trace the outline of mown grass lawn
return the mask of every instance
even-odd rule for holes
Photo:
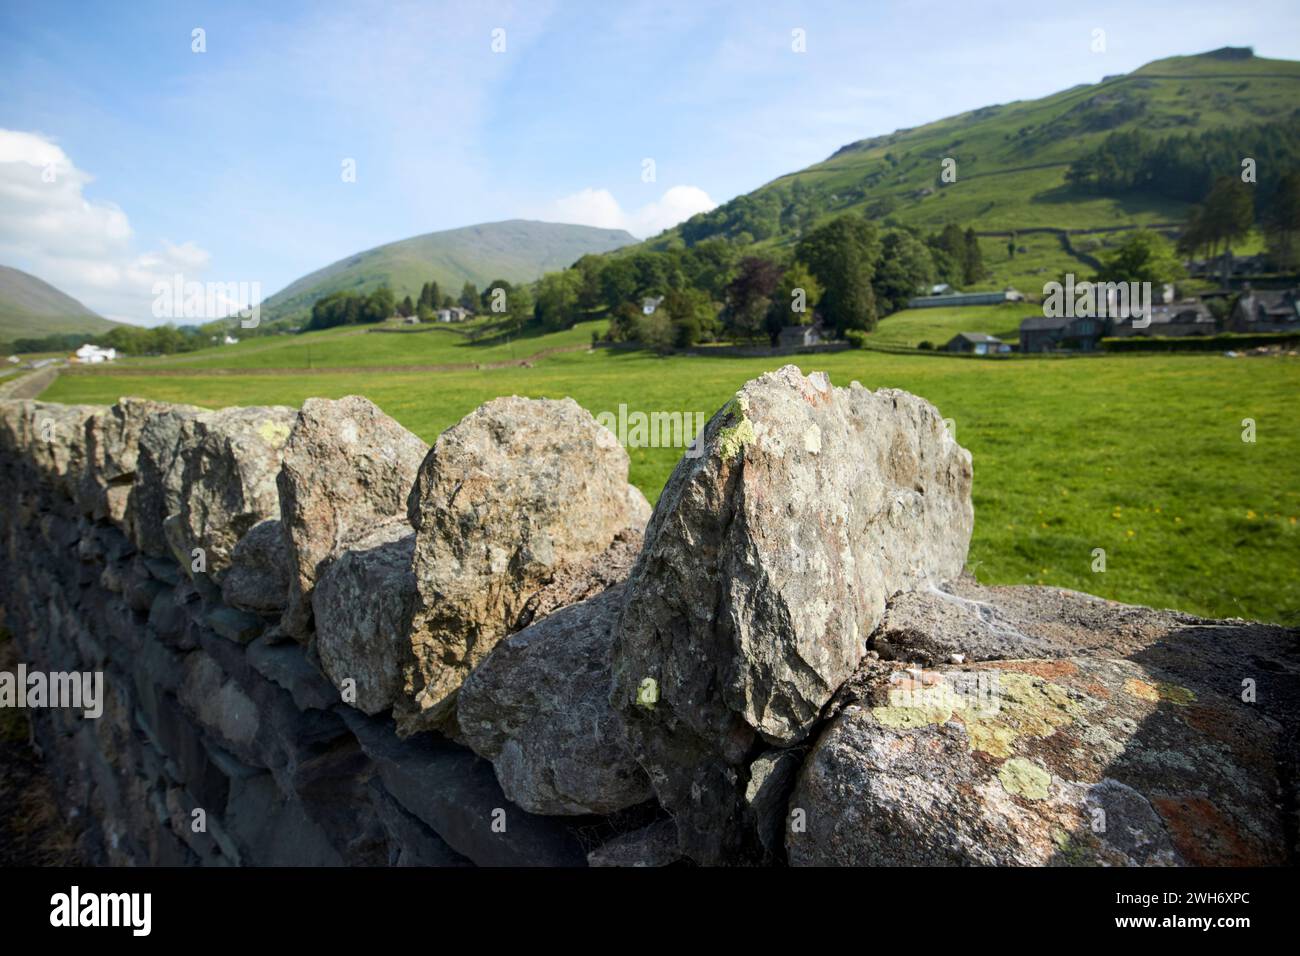
[[[1115,599],[1199,612],[1300,624],[1300,359],[1281,357],[1228,359],[1217,355],[1130,355],[1062,360],[989,361],[855,351],[800,358],[803,370],[826,369],[838,385],[857,379],[869,388],[898,387],[923,395],[954,421],[957,439],[974,455],[976,526],[968,564],[985,583],[1042,583],[1080,589]],[[429,442],[483,401],[503,394],[574,398],[591,411],[672,411],[713,413],[744,382],[781,363],[775,359],[659,357],[602,351],[554,355],[531,367],[430,373],[146,376],[64,375],[41,397],[59,402],[109,402],[128,394],[206,405],[300,403],[305,397],[364,394]],[[654,501],[680,454],[680,449],[631,448],[632,480]],[[1256,442],[1242,441],[1243,420],[1255,421]],[[1105,573],[1091,570],[1098,547],[1106,551]],[[355,353],[351,364],[372,364],[368,354]]]

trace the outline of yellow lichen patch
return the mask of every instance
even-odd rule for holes
[[[953,714],[951,706],[938,704],[927,706],[897,706],[891,705],[871,707],[872,716],[883,726],[898,730],[909,730],[932,725],[942,725],[952,718]]]
[[[278,447],[286,442],[290,434],[290,426],[282,422],[268,419],[258,426],[257,431],[260,436],[271,445]]]
[[[1159,702],[1160,694],[1156,686],[1141,680],[1130,678],[1125,681],[1124,688],[1125,692],[1135,697],[1152,702]]]
[[[722,429],[719,433],[719,454],[722,459],[729,460],[738,456],[743,450],[745,446],[753,442],[756,436],[753,426],[749,419],[743,417],[736,425]]]
[[[1160,699],[1181,706],[1186,706],[1196,701],[1196,696],[1194,692],[1187,688],[1167,682],[1159,682],[1156,686]]]
[[[1026,759],[1017,757],[1007,760],[999,769],[997,775],[1003,787],[1008,793],[1032,800],[1042,800],[1048,796],[1051,780],[1050,774],[1040,766]]]
[[[1060,686],[1026,674],[1003,671],[999,673],[995,696],[997,708],[965,709],[960,717],[966,726],[972,749],[998,757],[1010,757],[1016,740],[1023,737],[1045,738],[1082,715],[1084,706]]]

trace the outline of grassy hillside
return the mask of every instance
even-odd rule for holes
[[[992,583],[1047,583],[1115,598],[1202,613],[1300,622],[1300,493],[1294,480],[1300,455],[1300,416],[1294,398],[1300,360],[1287,357],[1230,359],[1215,355],[1135,355],[1059,361],[973,361],[939,355],[915,356],[853,351],[802,358],[804,370],[827,369],[836,383],[900,387],[924,396],[955,422],[957,439],[974,453],[976,526],[969,562],[979,579]],[[529,367],[362,371],[346,368],[260,375],[254,361],[271,361],[265,353],[248,353],[225,369],[197,368],[183,375],[174,362],[169,375],[88,373],[62,376],[43,397],[63,402],[110,402],[124,394],[211,405],[300,402],[307,397],[364,394],[429,442],[483,401],[500,395],[571,396],[595,414],[606,410],[714,412],[743,382],[783,362],[779,359],[655,357],[646,353],[578,350],[535,357]],[[631,448],[631,479],[654,500],[682,452],[679,448]],[[445,332],[410,336],[463,357],[498,355],[501,345],[450,344]],[[348,347],[353,365],[369,359],[372,341],[399,337],[365,333],[365,341],[338,336],[316,340]],[[528,353],[569,346],[579,329],[529,340]],[[912,312],[884,320],[908,323],[945,321],[943,315]],[[1260,441],[1241,442],[1241,420],[1256,419]],[[1106,549],[1107,572],[1092,573],[1092,550]],[[981,318],[989,332],[1003,332],[1000,312]]]
[[[1243,50],[1226,50],[1156,61],[1137,70],[1038,99],[993,106],[849,144],[821,163],[789,174],[648,241],[653,248],[703,238],[714,230],[760,247],[793,242],[799,234],[833,215],[854,211],[880,221],[935,230],[952,221],[991,235],[982,244],[992,287],[1016,279],[1027,285],[1037,276],[1056,274],[1067,264],[1088,265],[1054,231],[1112,230],[1124,226],[1175,224],[1185,217],[1188,205],[1140,190],[1120,196],[1089,195],[1066,183],[1069,164],[1097,147],[1111,133],[1138,129],[1153,136],[1184,135],[1293,119],[1300,99],[1300,62],[1256,58]],[[945,157],[956,161],[956,182],[943,183],[940,178]],[[1005,247],[1012,230],[1026,251],[1013,260]],[[1111,240],[1104,231],[1088,237],[1086,250],[1097,251]]]
[[[262,307],[263,322],[305,320],[314,301],[327,294],[345,289],[365,294],[385,283],[401,298],[409,293],[415,299],[425,281],[436,280],[442,292],[457,296],[466,280],[481,288],[498,277],[511,282],[532,281],[546,272],[565,268],[585,254],[605,252],[637,241],[626,231],[522,220],[508,220],[421,235],[364,251],[302,277],[267,299]]]
[[[20,270],[0,265],[0,343],[9,343],[18,338],[37,338],[54,334],[83,332],[97,334],[109,331],[117,324],[98,315],[76,300],[36,277]]]

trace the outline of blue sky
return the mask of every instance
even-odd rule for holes
[[[260,283],[264,294],[347,254],[422,232],[517,216],[622,227],[643,236],[791,170],[819,161],[847,142],[993,103],[1037,97],[1157,59],[1229,45],[1252,45],[1260,56],[1300,59],[1300,14],[1290,2],[954,3],[635,2],[217,3],[70,3],[5,1],[0,21],[0,220],[0,262],[32,271],[111,317],[151,323],[149,286],[158,275]],[[1106,52],[1091,51],[1092,30],[1106,30]],[[205,30],[206,53],[191,52],[193,29]],[[795,28],[806,31],[806,53],[791,50]],[[343,182],[343,160],[356,160],[356,182]],[[505,51],[492,51],[494,29],[505,29]],[[644,159],[655,162],[654,182],[642,178]],[[52,184],[36,173],[56,169]]]

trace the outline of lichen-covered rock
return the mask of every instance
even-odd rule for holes
[[[86,463],[78,487],[77,501],[82,512],[96,519],[107,519],[126,532],[130,532],[129,499],[138,464],[140,435],[148,418],[169,408],[165,403],[144,399],[123,397],[101,414],[88,418],[85,425]]]
[[[1194,625],[1176,622],[1122,659],[1102,656],[998,661],[926,669],[885,662],[870,662],[846,689],[840,709],[806,759],[792,804],[786,842],[790,862],[799,865],[904,865],[927,864],[1026,865],[1276,865],[1290,861],[1284,806],[1296,763],[1295,707],[1300,686],[1294,631],[1236,622]],[[1010,589],[1013,603],[1032,599],[1025,589]],[[1114,609],[1110,621],[1128,616]]]
[[[184,453],[193,446],[194,436],[186,425],[204,410],[192,405],[168,405],[145,417],[138,436],[136,471],[129,496],[127,511],[130,519],[132,540],[141,551],[154,557],[163,557],[171,552],[164,528],[164,520],[180,513],[184,467]]]
[[[286,605],[290,575],[287,545],[280,520],[268,519],[253,526],[236,544],[232,553],[231,565],[224,576],[221,585],[223,601],[237,608],[261,614],[278,614]]]
[[[378,521],[405,514],[407,499],[429,446],[363,397],[349,396],[336,400],[313,398],[304,401],[286,446],[277,483],[292,569],[288,606],[281,625],[286,633],[305,640],[311,626],[311,593],[324,562],[347,548],[352,540],[369,532]]]
[[[293,409],[281,406],[265,407],[239,407],[204,413],[182,421],[180,439],[183,465],[177,542],[185,554],[197,548],[203,550],[207,573],[218,583],[230,565],[236,543],[257,523],[281,515],[276,483],[282,453],[297,413]]]
[[[644,802],[652,796],[648,779],[626,749],[622,717],[609,706],[613,633],[622,604],[622,586],[616,586],[590,599],[563,609],[502,640],[465,681],[457,698],[457,723],[464,741],[482,756],[491,760],[506,797],[529,812],[552,815],[607,814]]]
[[[1123,656],[1177,627],[1197,624],[1201,619],[1183,613],[1122,604],[1072,590],[1036,586],[984,587],[968,574],[952,582],[903,593],[891,600],[885,615],[869,644],[882,658],[934,665],[952,661],[958,656],[965,661],[1023,658],[1057,658],[1098,652],[1110,656]]]
[[[627,487],[628,456],[611,434],[573,400],[534,400],[512,397],[489,401],[442,434],[424,462],[409,501],[409,517],[417,532],[414,562],[417,588],[408,631],[414,661],[406,682],[408,696],[399,711],[399,726],[407,733],[437,725],[450,715],[456,693],[465,677],[516,624],[532,598],[558,576],[598,560],[619,533],[636,523],[636,509]]]
[[[107,414],[107,408],[97,405],[67,405],[35,401],[21,401],[11,405],[15,410],[10,418],[14,444],[26,456],[30,465],[43,480],[69,497],[75,497],[88,461],[86,437],[88,422]]]
[[[744,824],[743,794],[749,760],[759,740],[785,748],[810,733],[825,703],[857,666],[890,594],[956,577],[962,569],[973,524],[970,456],[952,438],[934,407],[900,390],[834,389],[822,373],[806,378],[792,365],[748,383],[704,429],[701,455],[683,458],[669,479],[646,533],[645,547],[631,576],[615,659],[614,705],[626,714],[633,751],[650,776],[660,801],[676,817],[684,851],[699,863],[722,863],[743,853],[752,830]]]
[[[404,517],[389,520],[353,543],[349,549],[325,565],[312,592],[316,634],[315,645],[323,670],[352,706],[372,715],[391,708],[403,689],[403,667],[410,649],[404,638],[404,622],[415,587],[411,567],[416,537]]]

